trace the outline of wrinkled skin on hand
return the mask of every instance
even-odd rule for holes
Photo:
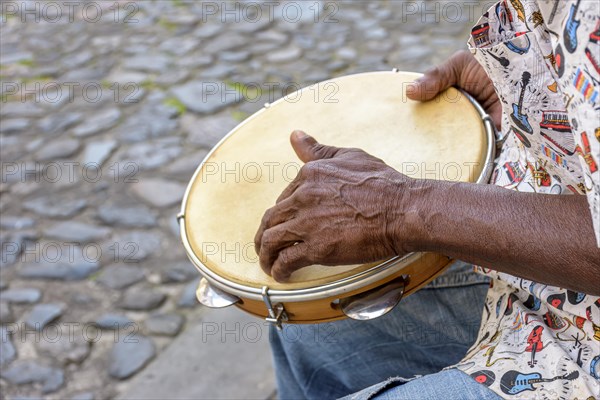
[[[300,131],[292,133],[292,145],[301,160],[306,163],[295,178],[277,200],[276,205],[266,212],[255,238],[255,245],[262,269],[278,281],[286,281],[294,271],[306,266],[315,264],[332,265],[344,265],[382,260],[398,254],[401,250],[395,248],[392,233],[388,231],[388,221],[398,218],[403,191],[413,180],[393,169],[380,160],[359,149],[339,148],[319,144],[315,139]]]
[[[484,69],[469,51],[463,50],[456,53],[443,63],[426,71],[423,77],[416,80],[411,90],[410,88],[407,94],[412,100],[427,101],[433,98],[439,93],[453,86],[463,89],[475,98],[492,118],[497,129],[501,128],[502,105],[495,91],[493,84]]]
[[[263,270],[279,281],[287,281],[293,272],[305,266],[316,264],[329,265],[355,264],[382,260],[395,255],[403,255],[409,250],[408,241],[414,237],[414,230],[404,217],[407,209],[416,212],[427,205],[411,205],[410,188],[418,189],[420,183],[397,172],[380,160],[358,149],[342,149],[319,144],[311,137],[297,130],[292,136],[292,145],[301,160],[306,163],[299,175],[280,196],[275,206],[266,212],[255,238],[255,246]],[[431,100],[440,92],[452,86],[462,88],[473,96],[492,118],[497,128],[501,125],[502,106],[491,81],[483,68],[469,51],[459,51],[442,64],[429,70],[409,88],[407,94],[410,99],[420,101]]]

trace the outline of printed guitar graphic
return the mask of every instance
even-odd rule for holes
[[[590,367],[590,373],[594,378],[599,379],[600,379],[600,356],[596,356],[591,362]]]
[[[506,5],[505,0],[503,0],[496,5],[495,10],[496,16],[498,20],[499,24],[498,29],[498,33],[502,34],[502,33],[507,30],[503,27],[512,23],[512,15]]]
[[[522,113],[522,108],[525,91],[530,81],[531,75],[529,72],[525,71],[522,76],[522,82],[521,91],[518,104],[512,104],[513,109],[513,113],[511,114],[511,118],[517,127],[526,132],[533,135],[533,130],[528,120],[527,115]]]
[[[580,20],[575,19],[581,0],[578,0],[576,4],[572,5],[571,6],[568,18],[564,30],[564,42],[566,50],[570,53],[574,53],[576,49],[578,44],[577,37],[577,30],[580,24]]]
[[[531,352],[531,360],[527,364],[532,368],[537,364],[537,360],[535,360],[536,353],[542,351],[545,346],[542,341],[542,337],[543,327],[540,325],[536,325],[532,330],[527,339],[528,346],[521,352],[503,351],[502,353],[518,354],[522,354],[526,352]]]
[[[544,344],[541,340],[541,335],[543,330],[543,326],[537,325],[539,326],[534,327],[527,340],[528,345],[525,351],[531,351],[531,359],[528,363],[532,369],[536,363],[537,365],[537,361],[535,358],[536,352],[540,351],[544,348]]]
[[[506,394],[510,394],[512,395],[520,393],[524,391],[534,391],[538,389],[532,385],[536,383],[551,382],[557,380],[573,380],[579,377],[579,372],[577,371],[565,375],[547,379],[546,378],[542,378],[540,373],[525,374],[514,370],[510,370],[503,375],[500,382],[501,390]]]
[[[552,24],[552,23],[554,19],[558,8],[559,2],[561,0],[554,0],[554,4],[551,12],[550,15],[548,22],[549,25]]]
[[[510,65],[510,61],[505,57],[501,56],[500,57],[491,52],[488,52],[488,54],[500,63],[503,67],[507,67]]]
[[[498,29],[498,33],[502,34],[505,30],[502,26],[506,24],[506,14],[504,13],[503,6],[501,2],[500,2],[496,5],[495,9],[496,17],[498,18],[499,24]]]
[[[525,23],[526,28],[529,30],[526,19],[525,9],[521,1],[519,0],[510,0],[511,3],[515,10],[516,10],[518,19]]]

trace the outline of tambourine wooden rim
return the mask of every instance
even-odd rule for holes
[[[353,275],[320,286],[295,289],[269,289],[268,294],[272,302],[301,302],[329,298],[346,294],[385,280],[399,271],[394,266],[418,261],[424,253],[411,253],[401,257],[397,256]],[[234,282],[217,274],[205,265],[194,252],[187,236],[185,214],[188,200],[193,184],[212,155],[229,137],[237,132],[240,128],[266,111],[266,107],[247,118],[230,132],[209,152],[197,169],[189,183],[183,198],[181,211],[177,217],[179,222],[181,238],[187,254],[191,261],[211,285],[225,292],[246,299],[261,301],[264,297],[262,289]],[[486,143],[486,149],[483,169],[475,183],[487,183],[490,179],[496,147],[495,138],[495,129],[491,118],[476,100],[467,93],[461,90],[461,92],[472,105],[480,116],[484,127]],[[356,76],[378,74],[387,74],[392,75],[401,71],[395,69],[391,71],[367,72],[348,76]],[[282,98],[271,104],[273,106],[308,88],[304,88],[299,91]],[[323,84],[334,80],[328,80],[318,84]]]

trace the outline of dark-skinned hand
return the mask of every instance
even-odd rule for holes
[[[412,234],[410,227],[402,222],[404,210],[410,207],[410,188],[418,186],[418,182],[396,171],[380,160],[358,149],[337,148],[320,144],[313,138],[297,130],[291,137],[292,145],[300,159],[306,163],[295,180],[284,191],[278,199],[275,206],[266,212],[255,238],[255,245],[262,269],[278,281],[286,281],[294,271],[312,264],[337,265],[372,262],[407,253],[405,246]],[[427,101],[449,87],[455,86],[468,92],[481,104],[499,129],[501,124],[502,106],[491,81],[483,68],[468,51],[459,51],[439,66],[426,71],[423,77],[417,80],[407,94],[412,100]]]
[[[399,219],[402,191],[414,181],[393,169],[380,160],[359,149],[333,147],[320,144],[312,137],[301,131],[295,131],[291,137],[292,146],[300,159],[306,163],[295,178],[277,200],[276,205],[265,213],[255,238],[255,245],[262,269],[276,280],[282,282],[288,280],[293,272],[303,267],[315,264],[330,265],[344,265],[382,260],[401,252],[392,241],[392,233],[388,231],[388,221]]]
[[[464,90],[475,98],[492,118],[497,129],[501,127],[502,105],[496,93],[492,82],[486,73],[484,69],[469,51],[464,50],[456,53],[440,65],[425,72],[423,77],[415,81],[412,90],[409,89],[407,94],[409,98],[413,100],[424,101],[431,100],[439,93],[453,86]]]

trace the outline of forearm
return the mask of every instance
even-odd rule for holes
[[[600,251],[597,247],[586,196],[576,195],[547,195],[531,193],[521,193],[493,186],[422,180],[416,182],[402,197],[407,205],[399,215],[394,216],[397,226],[392,225],[397,237],[406,238],[407,234],[399,234],[403,228],[411,234],[398,246],[405,251],[433,251],[489,268],[539,282],[600,296]]]

